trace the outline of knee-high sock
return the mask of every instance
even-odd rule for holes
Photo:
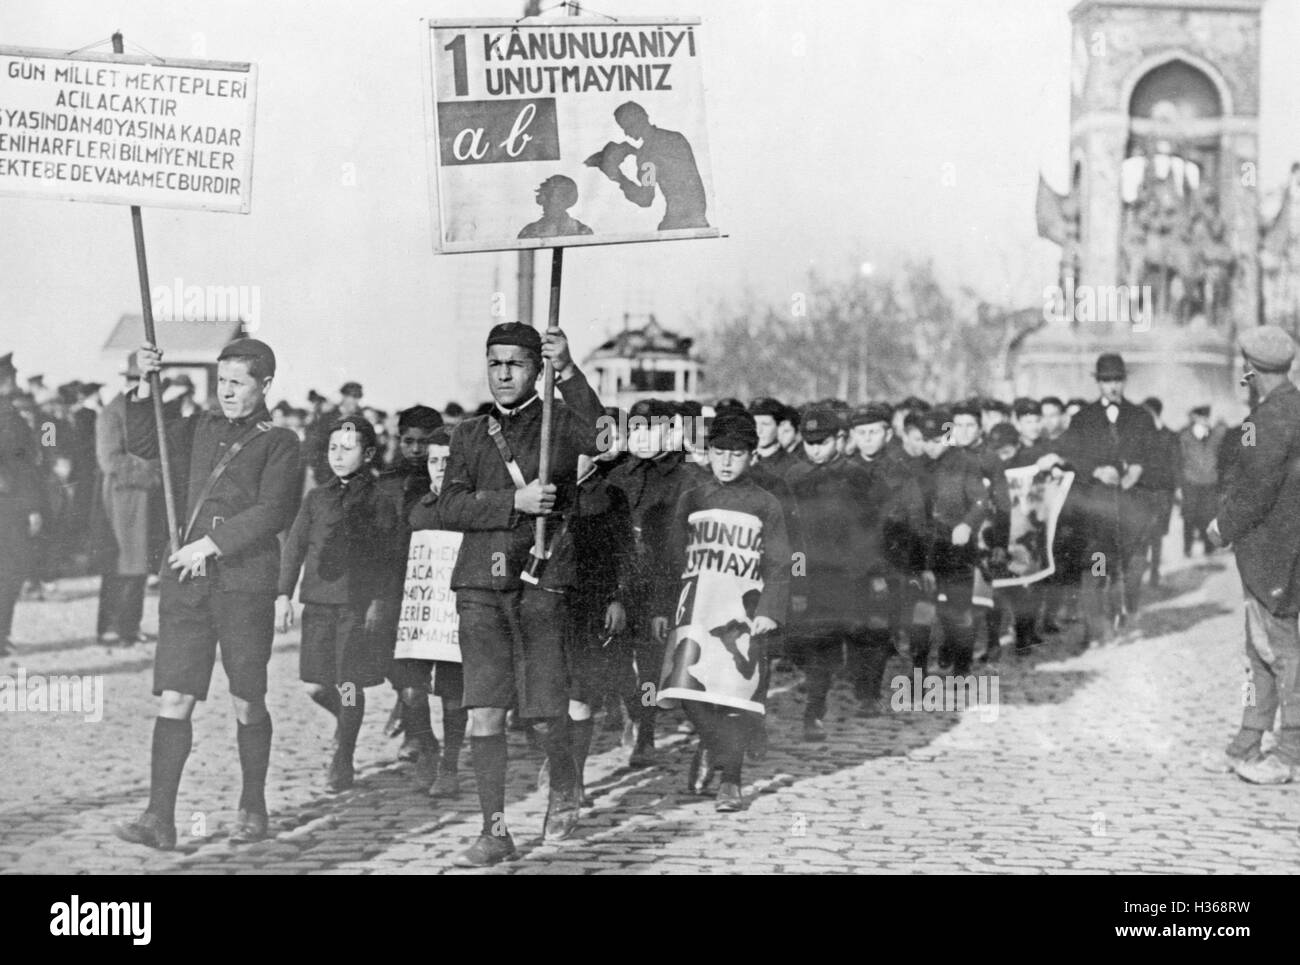
[[[683,706],[695,726],[702,745],[708,750],[713,759],[713,767],[720,772],[721,780],[739,784],[744,755],[747,724],[742,714],[729,714],[718,708],[695,701],[684,701]]]
[[[575,784],[577,775],[569,741],[568,718],[566,714],[545,720],[543,727],[543,746],[550,765],[550,782],[553,791],[562,793],[571,791]]]
[[[469,711],[458,706],[450,707],[444,698],[443,707],[443,741],[442,768],[448,771],[457,771],[460,753],[463,746]]]
[[[911,625],[907,631],[909,648],[914,666],[924,669],[930,651],[932,627],[928,625]]]
[[[153,733],[151,764],[151,782],[150,799],[146,810],[169,823],[174,823],[175,802],[182,773],[192,745],[192,721],[157,717]]]
[[[365,710],[365,701],[364,692],[358,688],[353,705],[342,705],[339,716],[339,743],[337,753],[351,761]]]
[[[570,718],[568,722],[568,734],[570,751],[577,774],[578,782],[582,783],[585,764],[589,753],[593,732],[593,720],[589,718],[582,720],[575,720]]]
[[[825,716],[828,696],[832,681],[833,671],[829,662],[823,655],[814,653],[810,658],[805,668],[806,698],[804,716],[806,720],[814,719],[821,720]]]
[[[722,781],[739,784],[741,780],[741,772],[744,756],[746,726],[745,715],[719,712],[715,730],[716,748],[716,757]]]
[[[870,699],[880,698],[884,672],[891,654],[891,632],[886,628],[872,628],[863,632],[861,650],[861,668],[859,682],[863,697]]]
[[[682,701],[682,708],[694,727],[701,745],[712,754],[716,753],[716,720],[717,716],[712,706],[701,701]]]
[[[953,673],[960,675],[968,674],[971,668],[975,641],[975,628],[967,623],[969,619],[951,618],[944,621],[945,638],[949,641],[949,650],[953,664]]]
[[[1035,619],[1033,615],[1017,614],[1014,622],[1015,642],[1017,650],[1029,650],[1034,643],[1034,625]]]
[[[439,750],[439,744],[432,727],[428,696],[424,691],[416,688],[408,688],[401,691],[402,714],[407,737],[419,744],[422,748],[436,754]]]
[[[483,737],[471,736],[474,768],[483,821],[482,835],[505,835],[505,793],[507,754],[506,738],[503,733]]]
[[[272,722],[269,715],[257,722],[250,724],[237,723],[237,738],[243,783],[239,805],[239,809],[265,815],[267,809],[265,799],[265,785],[269,762],[272,737]]]
[[[647,706],[643,701],[638,708],[636,741],[638,746],[652,747],[654,743],[655,729],[658,706],[652,701]]]

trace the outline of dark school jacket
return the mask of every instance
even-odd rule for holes
[[[448,465],[439,503],[446,529],[465,533],[452,578],[452,588],[511,590],[522,587],[520,575],[527,563],[533,541],[535,517],[514,511],[515,486],[500,452],[488,432],[488,416],[479,416],[459,423],[452,435]],[[557,485],[556,507],[547,525],[548,546],[572,508],[578,456],[598,454],[598,419],[604,414],[600,401],[580,371],[576,371],[558,387],[562,401],[555,402],[552,427],[551,482]],[[538,477],[542,400],[534,395],[532,401],[508,414],[494,410],[510,449],[527,482]],[[566,535],[556,544],[543,572],[543,587],[560,589],[573,585],[572,537]]]
[[[209,536],[220,550],[221,557],[208,561],[207,572],[220,590],[275,594],[280,568],[280,544],[276,535],[291,526],[300,501],[301,482],[298,439],[291,430],[272,426],[265,405],[247,417],[233,422],[219,413],[207,412],[168,423],[167,430],[179,526],[184,528],[207,479],[222,455],[254,425],[262,426],[230,463],[199,511],[187,541]],[[151,399],[140,400],[132,396],[127,401],[128,452],[146,459],[157,459],[159,450]]]
[[[281,563],[278,593],[291,597],[302,572],[301,602],[308,603],[358,606],[386,596],[391,581],[392,544],[398,527],[398,516],[391,500],[381,493],[368,470],[363,470],[345,483],[335,476],[308,492],[286,539]]]

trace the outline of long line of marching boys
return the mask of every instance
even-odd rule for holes
[[[789,600],[789,613],[752,625],[769,640],[768,653],[790,656],[806,675],[803,740],[825,741],[828,698],[836,671],[846,667],[861,718],[883,714],[882,682],[889,657],[906,652],[915,668],[965,674],[973,668],[981,625],[988,636],[981,660],[998,660],[1003,611],[1013,615],[1016,654],[1036,645],[1040,621],[1051,630],[1078,577],[1067,564],[1049,585],[1002,594],[995,609],[979,612],[972,602],[977,581],[1006,564],[1009,506],[1003,469],[1042,461],[1082,400],[973,400],[938,409],[917,398],[855,407],[827,399],[797,410],[766,397],[748,405],[724,398],[709,417],[697,402],[640,401],[628,413],[606,409],[611,431],[599,456],[582,458],[572,532],[579,574],[568,600],[569,740],[580,782],[591,742],[594,714],[605,706],[608,725],[623,726],[633,768],[655,766],[658,686],[682,572],[683,535],[672,531],[685,503],[757,488],[765,506],[779,505],[785,532],[764,540],[771,599]],[[326,789],[342,791],[353,784],[353,755],[365,707],[365,689],[389,681],[398,695],[390,732],[405,734],[399,758],[413,762],[413,780],[434,797],[456,797],[467,719],[459,664],[393,659],[410,532],[442,528],[437,505],[451,440],[437,410],[418,405],[399,414],[400,463],[381,473],[372,468],[378,441],[371,423],[359,416],[340,418],[324,436],[331,479],[308,493],[284,546],[275,615],[281,632],[294,623],[293,593],[303,602],[300,671],[310,696],[337,721]],[[765,756],[766,732],[761,715],[688,702],[682,729],[700,736],[687,781],[690,791],[715,794],[719,811],[742,809],[741,762]],[[431,724],[430,693],[442,703],[442,742]],[[942,641],[931,661],[932,639]]]

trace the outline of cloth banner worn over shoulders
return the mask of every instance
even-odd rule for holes
[[[1010,535],[1008,541],[1008,562],[1006,570],[995,574],[993,588],[1029,585],[1051,576],[1055,571],[1053,545],[1060,515],[1074,478],[1072,471],[1057,475],[1040,471],[1033,466],[1005,470],[1011,505]]]
[[[752,514],[710,508],[689,515],[689,539],[673,631],[665,655],[658,700],[660,707],[676,707],[679,700],[694,700],[764,714],[767,683],[766,641],[750,636],[763,586],[760,571],[763,537],[761,520]]]
[[[394,657],[398,659],[420,659],[461,663],[462,659],[458,638],[458,618],[455,595],[450,586],[451,576],[463,537],[462,533],[440,530],[419,530],[412,533]]]

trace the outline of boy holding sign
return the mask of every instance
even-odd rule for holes
[[[780,501],[753,481],[750,470],[758,440],[754,417],[744,410],[726,410],[716,415],[709,433],[709,459],[712,478],[687,491],[679,500],[670,537],[671,558],[681,576],[681,587],[658,694],[659,707],[673,707],[680,700],[701,738],[688,781],[693,791],[706,785],[706,759],[722,773],[716,802],[718,811],[742,810],[741,771],[745,749],[747,715],[764,715],[767,683],[766,637],[787,620],[792,562],[785,517]]]
[[[406,719],[407,732],[432,736],[427,694],[431,674],[433,682],[433,693],[441,699],[444,737],[440,769],[429,792],[432,797],[456,797],[460,792],[458,765],[468,720],[468,712],[462,705],[463,675],[461,662],[405,658],[395,661],[394,679],[399,682]],[[410,531],[444,530],[438,505],[450,450],[450,431],[440,427],[430,437],[427,452],[429,491],[410,509],[408,520]]]

